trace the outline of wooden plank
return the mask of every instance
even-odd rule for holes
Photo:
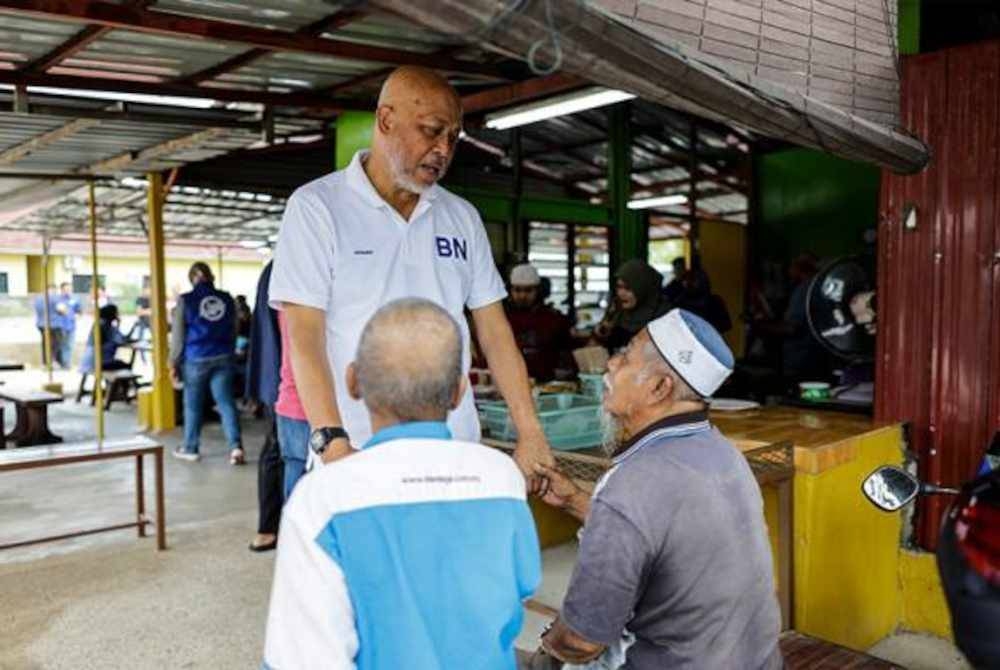
[[[710,8],[706,11],[705,20],[705,26],[712,24],[730,29],[736,31],[740,31],[756,37],[760,31],[760,21],[737,16]]]
[[[163,449],[163,445],[143,435],[106,441],[100,446],[95,441],[21,448],[0,452],[0,471],[30,469],[55,464],[62,464],[101,460],[154,452]]]
[[[476,113],[504,107],[546,96],[579,88],[587,84],[586,80],[573,75],[559,73],[554,75],[529,80],[491,89],[463,97],[462,104],[465,113]]]
[[[750,49],[756,51],[759,45],[759,36],[755,34],[733,29],[717,23],[705,23],[703,30],[703,36],[706,38],[723,42],[739,47]]]
[[[762,20],[762,4],[759,3],[754,5],[737,2],[733,0],[709,0],[708,5],[708,9],[723,13],[727,15],[740,17],[751,21],[759,25]]]

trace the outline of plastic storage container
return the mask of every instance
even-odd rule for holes
[[[546,437],[553,448],[563,450],[573,450],[599,446],[602,440],[601,405],[595,398],[572,394],[553,394],[539,397],[536,401],[536,409]],[[502,401],[483,401],[478,403],[481,421],[489,436],[497,440],[514,441],[518,437],[506,403]]]
[[[604,394],[604,386],[603,379],[604,375],[600,373],[595,374],[589,373],[579,373],[579,377],[581,385],[581,393],[585,396],[593,398],[602,401]]]

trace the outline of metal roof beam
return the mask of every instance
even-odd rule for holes
[[[173,152],[182,150],[198,145],[223,133],[223,129],[209,128],[181,137],[171,139],[138,151],[130,151],[111,158],[102,160],[88,166],[87,171],[96,173],[107,172],[116,172],[133,163],[157,158]]]
[[[269,53],[270,49],[254,48],[231,57],[217,64],[183,77],[179,77],[176,81],[190,84],[198,84],[204,81],[214,79],[218,76],[240,68]],[[317,37],[328,31],[337,29],[368,14],[366,10],[348,9],[343,9],[335,13],[302,27],[294,32],[298,35]]]
[[[42,133],[0,152],[0,165],[10,165],[41,149],[98,124],[99,121],[92,119],[76,119],[54,129]]]
[[[45,116],[65,117],[71,119],[85,119],[97,121],[123,121],[147,124],[193,126],[198,127],[241,128],[253,132],[261,132],[261,121],[243,120],[239,117],[247,117],[243,113],[236,115],[230,113],[208,116],[192,115],[186,116],[154,112],[134,112],[127,105],[113,106],[104,109],[71,107],[63,105],[31,103],[28,113]],[[0,101],[0,113],[17,113],[14,103]]]
[[[43,72],[82,50],[111,30],[110,27],[91,24],[67,40],[41,56],[19,68],[20,71],[34,73]],[[148,7],[153,4],[156,0],[130,0],[127,5],[140,8]]]
[[[165,96],[179,96],[209,98],[227,102],[249,102],[282,107],[304,107],[337,111],[355,106],[352,102],[310,93],[278,93],[204,86],[183,85],[170,82],[154,83],[122,80],[108,77],[23,73],[19,71],[0,71],[0,84],[39,86],[83,90],[97,90],[124,93],[134,93]]]
[[[189,37],[238,43],[270,51],[286,51],[324,55],[347,59],[379,62],[396,65],[420,65],[440,70],[492,76],[505,78],[498,68],[473,62],[461,61],[415,52],[297,34],[292,32],[125,6],[102,0],[0,0],[0,10],[63,21],[84,22],[107,27],[154,34]]]

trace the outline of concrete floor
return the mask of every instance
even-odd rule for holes
[[[255,555],[245,548],[256,527],[256,457],[262,441],[263,423],[244,418],[244,440],[251,463],[243,468],[229,466],[219,425],[207,425],[203,434],[203,460],[195,465],[166,458],[168,551],[156,552],[152,538],[137,539],[132,531],[120,531],[62,542],[0,552],[0,632],[0,670],[212,668],[220,670],[257,667],[260,661],[274,554]],[[0,543],[97,525],[128,521],[134,509],[134,473],[131,461],[109,462],[4,474],[0,502]],[[967,667],[951,645],[933,638],[898,634],[876,645],[875,654],[914,669],[957,670]],[[577,549],[571,544],[543,552],[544,576],[536,600],[558,608],[568,583]],[[91,408],[68,401],[51,409],[51,429],[71,441],[94,435]],[[107,416],[108,435],[130,435],[135,431],[134,410],[118,405]],[[517,645],[532,651],[547,618],[529,611]],[[37,373],[0,374],[9,385],[38,385]],[[147,510],[152,503],[152,463],[147,466]],[[179,430],[162,437],[169,449],[179,441]],[[74,376],[66,375],[67,389],[75,385]]]

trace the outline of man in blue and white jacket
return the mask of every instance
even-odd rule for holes
[[[405,298],[382,307],[364,328],[356,357],[347,372],[347,386],[353,397],[363,400],[371,416],[373,436],[360,452],[311,473],[300,482],[283,512],[267,630],[264,667],[275,670],[309,669],[416,670],[462,667],[487,670],[515,668],[514,642],[523,620],[522,600],[534,592],[540,580],[540,553],[534,523],[525,499],[525,479],[509,456],[487,447],[452,440],[445,420],[462,399],[465,383],[461,370],[462,339],[458,325],[446,311],[427,300]]]

